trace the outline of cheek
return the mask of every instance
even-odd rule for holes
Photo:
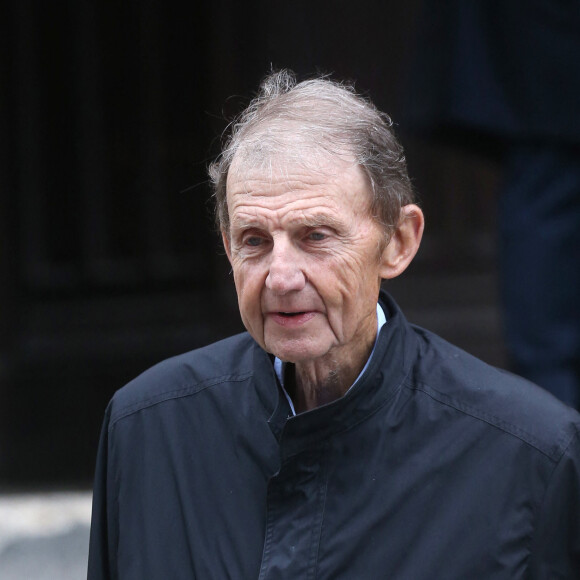
[[[261,312],[261,287],[262,289],[261,279],[257,272],[256,273],[244,266],[234,268],[234,280],[238,297],[239,306],[243,318],[252,317]]]
[[[336,261],[332,270],[332,280],[327,276],[320,277],[322,291],[329,313],[329,321],[337,334],[349,334],[355,331],[362,319],[366,318],[367,314],[374,312],[380,289],[380,278],[377,263],[369,260],[369,256],[351,255],[345,258]]]
[[[335,258],[334,262],[329,270],[332,275],[323,275],[321,278],[323,281],[322,287],[327,289],[327,294],[334,295],[336,300],[347,301],[359,298],[363,295],[367,294],[369,290],[375,291],[379,284],[378,279],[378,270],[375,264],[369,262],[368,258],[362,257],[354,253],[349,253],[349,255],[339,258]],[[326,278],[326,283],[324,283],[324,278]]]

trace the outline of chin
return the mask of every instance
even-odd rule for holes
[[[266,343],[266,350],[284,362],[289,362],[294,364],[314,360],[322,357],[328,352],[328,348],[325,348],[321,345],[304,344],[299,341],[283,344],[277,341],[271,344]]]

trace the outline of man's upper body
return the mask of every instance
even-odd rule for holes
[[[247,333],[161,363],[116,393],[107,411],[99,454],[89,574],[90,579],[283,579],[316,578],[433,580],[494,579],[572,579],[580,577],[580,499],[580,423],[575,412],[535,386],[485,364],[430,333],[408,324],[392,299],[385,295],[380,298],[387,317],[369,365],[352,390],[335,402],[294,416],[277,380],[271,358]]]
[[[298,84],[285,72],[267,78],[261,93],[241,116],[219,160],[211,167],[224,246],[232,267],[242,320],[249,332],[157,365],[117,393],[108,408],[98,458],[89,566],[89,579],[226,578],[390,578],[394,579],[533,578],[574,578],[580,576],[580,416],[531,384],[490,367],[427,332],[408,325],[393,300],[383,293],[379,306],[387,320],[377,335],[377,302],[382,281],[402,274],[417,252],[423,229],[423,213],[414,203],[403,154],[390,128],[390,120],[350,89],[322,78]],[[274,370],[274,360],[283,361],[283,387]]]

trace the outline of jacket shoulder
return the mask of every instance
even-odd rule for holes
[[[412,387],[423,392],[439,403],[450,406],[492,428],[500,429],[520,439],[554,460],[558,460],[570,442],[580,431],[580,414],[557,399],[545,389],[507,371],[489,365],[432,333],[418,327],[413,327],[419,339],[419,353],[412,380]]]
[[[110,403],[110,424],[127,415],[144,408],[169,399],[186,396],[225,382],[244,381],[253,374],[253,354],[256,344],[248,333],[242,333],[217,342],[165,360],[157,364],[145,371],[115,393]]]

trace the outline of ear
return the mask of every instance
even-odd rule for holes
[[[225,250],[227,256],[230,263],[231,264],[232,263],[231,254],[231,250],[230,239],[228,233],[226,233],[226,231],[222,229],[221,232],[222,240]]]
[[[381,263],[381,277],[384,279],[391,279],[397,277],[406,269],[413,259],[419,248],[424,228],[424,218],[423,213],[417,205],[413,204],[409,204],[402,208],[398,225],[393,233],[389,242],[382,254]]]

